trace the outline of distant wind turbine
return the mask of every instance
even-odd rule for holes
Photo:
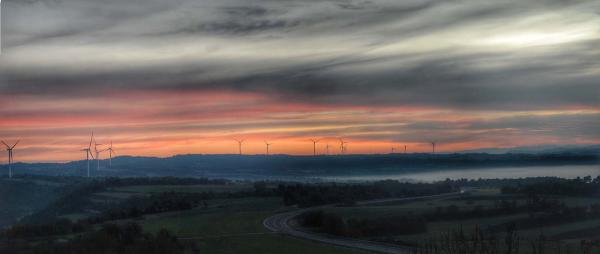
[[[269,142],[265,141],[264,142],[266,146],[266,155],[269,155],[269,147],[273,144],[271,143],[267,143]]]
[[[327,142],[326,147],[326,154],[329,155],[330,153],[330,149],[329,151],[330,147],[330,146]]]
[[[391,154],[394,154],[395,152],[395,147],[392,147],[391,150]]]
[[[8,159],[9,175],[9,179],[12,178],[12,172],[13,154],[13,150],[20,141],[21,140],[17,140],[17,141],[14,145],[10,146],[3,141],[1,141],[6,147],[7,152],[8,150]]]
[[[321,139],[310,139],[310,140],[313,144],[313,155],[316,156],[316,145],[319,141],[320,142]]]
[[[113,167],[112,166],[112,155],[114,152],[112,139],[110,142],[110,146],[106,149],[104,150],[109,152],[109,168]]]
[[[239,151],[239,155],[242,155],[242,146],[245,141],[245,139],[233,139],[238,143]]]
[[[97,164],[97,169],[99,172],[99,157],[101,152],[102,152],[107,150],[98,150],[98,146],[102,146],[103,144],[96,143],[96,142],[95,138],[93,138],[94,142],[94,150],[96,155],[95,157]],[[93,135],[91,136],[93,137]]]
[[[80,150],[80,151],[84,151],[86,152],[87,170],[87,176],[89,179],[90,175],[90,159],[89,161],[90,155],[94,160],[94,157],[91,151],[92,142],[93,138],[93,131],[92,134],[90,138],[90,141],[88,147]]]
[[[347,149],[346,144],[350,143],[345,141],[341,138],[339,138],[340,144],[341,155],[342,154],[344,154],[346,150]]]
[[[429,142],[431,143],[432,147],[432,153],[435,153],[435,150],[436,142],[434,141]]]
[[[407,145],[404,145],[404,152],[406,155],[407,151]]]

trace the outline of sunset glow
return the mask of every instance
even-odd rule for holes
[[[253,93],[196,91],[192,92],[161,92],[122,94],[115,96],[108,94],[94,98],[62,98],[58,104],[53,98],[26,96],[15,96],[3,99],[4,108],[0,111],[4,117],[0,121],[0,135],[6,140],[24,139],[18,154],[22,161],[54,160],[63,161],[80,159],[82,155],[77,151],[85,146],[89,135],[93,130],[99,142],[107,144],[112,139],[118,155],[167,156],[192,153],[211,154],[238,153],[234,138],[247,140],[243,147],[244,154],[265,154],[264,140],[273,143],[270,153],[306,155],[312,154],[311,137],[324,139],[318,143],[318,153],[326,155],[328,144],[330,154],[340,154],[339,137],[349,142],[347,153],[389,153],[393,147],[398,152],[403,152],[406,144],[408,152],[430,152],[429,140],[437,140],[439,152],[449,152],[488,147],[507,147],[538,144],[582,144],[599,142],[594,133],[585,134],[586,118],[600,114],[599,109],[564,109],[525,111],[460,110],[436,108],[370,107],[347,105],[330,105],[287,103]],[[556,118],[576,119],[548,126],[546,122]]]

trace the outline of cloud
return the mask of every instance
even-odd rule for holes
[[[10,127],[2,133],[7,136],[28,135],[46,129],[50,134],[58,131],[53,124],[69,124],[77,134],[99,124],[112,133],[133,134],[147,128],[153,135],[165,130],[174,136],[206,131],[212,137],[239,133],[295,138],[311,135],[330,136],[347,136],[357,140],[420,142],[424,139],[475,146],[485,144],[509,145],[513,142],[585,142],[598,139],[596,126],[600,101],[600,48],[600,17],[596,11],[600,6],[597,1],[510,1],[344,0],[314,1],[249,0],[171,1],[147,0],[40,0],[34,1],[8,0],[3,3],[3,48],[0,63],[0,125]],[[104,124],[101,120],[119,122],[127,125]],[[215,93],[232,95],[219,98]],[[554,116],[539,116],[540,111]],[[212,104],[215,100],[229,102]]]
[[[211,1],[200,3],[183,0],[173,2],[126,0],[110,4],[93,1],[7,1],[5,52],[1,63],[0,80],[5,93],[86,94],[93,90],[125,89],[199,90],[230,89],[264,93],[292,100],[329,104],[394,105],[430,105],[459,108],[540,108],[578,105],[597,106],[597,90],[594,84],[599,80],[597,60],[600,56],[595,46],[600,38],[597,28],[600,21],[588,8],[595,5],[592,1],[566,5],[561,1],[545,1],[546,9],[538,10],[539,3],[532,1],[485,4],[467,1],[441,3],[429,1],[331,1],[315,2],[259,1]],[[510,36],[521,24],[531,24],[538,34],[553,29],[579,29],[580,34],[556,35],[576,38],[559,45],[534,45],[507,49],[502,45],[491,46],[478,41],[478,33],[488,36],[486,30],[492,30],[494,36]],[[567,14],[580,13],[563,20],[554,12]],[[545,23],[556,26],[549,29]]]

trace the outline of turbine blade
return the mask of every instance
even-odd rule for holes
[[[17,145],[20,141],[21,140],[17,140],[17,141],[11,148],[11,149],[17,146]]]
[[[0,141],[8,148],[10,148],[9,144],[8,146],[4,141]]]

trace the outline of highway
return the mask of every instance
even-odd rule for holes
[[[316,233],[298,230],[290,226],[290,222],[296,217],[305,212],[334,206],[334,204],[322,206],[314,207],[276,214],[263,220],[263,225],[270,231],[295,237],[334,245],[357,249],[381,253],[392,254],[408,254],[410,253],[407,247],[363,240]],[[380,203],[406,201],[411,201],[438,198],[456,195],[460,193],[448,193],[437,195],[405,198],[383,199],[365,201],[357,202],[357,205],[370,205]]]

